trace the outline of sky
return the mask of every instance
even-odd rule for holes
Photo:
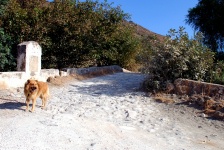
[[[178,30],[180,26],[183,26],[190,37],[193,37],[194,33],[194,31],[192,27],[187,24],[186,25],[185,19],[189,9],[194,7],[198,4],[198,0],[107,0],[108,3],[114,3],[113,6],[121,6],[121,9],[126,13],[130,14],[131,16],[131,21],[138,24],[151,31],[162,35],[167,35],[169,30],[172,28]],[[99,2],[103,2],[105,0],[99,0]]]

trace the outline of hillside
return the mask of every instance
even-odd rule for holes
[[[165,37],[165,36],[158,34],[143,27],[142,26],[135,23],[131,21],[127,22],[136,28],[136,31],[137,35],[141,36],[145,36],[145,37],[149,36],[150,37],[154,37],[154,36],[158,38],[160,40],[158,41],[163,41]]]

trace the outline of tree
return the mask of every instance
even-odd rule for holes
[[[46,32],[46,27],[47,23],[45,19],[46,19],[48,12],[48,8],[45,0],[38,0],[34,1],[30,0],[22,1],[24,0],[9,0],[9,1],[6,7],[4,14],[1,18],[2,22],[2,26],[9,35],[16,41],[17,41],[17,44],[21,42],[31,40],[39,42],[41,41],[42,43]]]
[[[57,64],[53,67],[61,68],[66,67],[87,67],[93,65],[101,66],[106,65],[110,65],[117,64],[122,57],[116,57],[118,52],[122,47],[118,47],[115,43],[114,39],[119,40],[118,35],[120,38],[120,34],[118,34],[121,24],[124,20],[128,18],[128,15],[123,12],[119,7],[113,7],[109,4],[105,2],[100,4],[98,1],[91,1],[72,3],[68,1],[62,3],[54,2],[50,4],[51,9],[50,16],[48,23],[51,25],[47,36],[52,40],[51,49],[47,50],[46,55],[51,57],[45,57],[47,62],[51,61],[51,64]]]
[[[224,7],[224,0],[199,0],[198,4],[193,8],[189,9],[187,17],[186,22],[190,25],[197,31],[199,31],[203,33],[204,37],[204,44],[205,44],[211,49],[215,52],[224,50],[224,15],[223,11]]]
[[[16,66],[15,60],[12,54],[12,46],[13,42],[11,38],[8,34],[5,33],[4,29],[0,27],[0,61],[1,59],[0,67],[0,71],[7,71],[14,70]],[[5,12],[5,8],[8,2],[8,0],[1,0],[0,3],[0,15],[1,17],[4,13]],[[0,24],[1,26],[1,22],[0,20]]]

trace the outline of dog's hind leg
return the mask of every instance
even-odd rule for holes
[[[45,109],[47,100],[47,98],[43,97],[42,100],[42,109]]]
[[[46,108],[46,104],[49,97],[49,88],[46,93],[40,96],[40,97],[42,100],[42,109],[45,109]]]
[[[46,104],[45,100],[46,102],[46,100],[44,96],[45,95],[40,95],[40,97],[42,101],[42,103],[41,108],[44,109]]]

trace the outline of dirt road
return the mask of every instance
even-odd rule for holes
[[[200,117],[195,113],[195,109],[187,106],[181,105],[157,103],[151,98],[146,96],[144,92],[138,91],[139,87],[145,76],[144,74],[130,73],[117,73],[109,75],[103,76],[80,81],[73,80],[68,83],[61,86],[50,85],[50,90],[51,96],[45,111],[40,108],[41,101],[38,99],[36,109],[34,113],[24,111],[25,107],[24,103],[25,99],[22,88],[0,91],[0,150],[49,150],[53,149],[64,150],[84,150],[88,149],[99,150],[159,150],[215,150],[220,150],[224,149],[224,124],[222,121],[212,120],[206,118]]]

